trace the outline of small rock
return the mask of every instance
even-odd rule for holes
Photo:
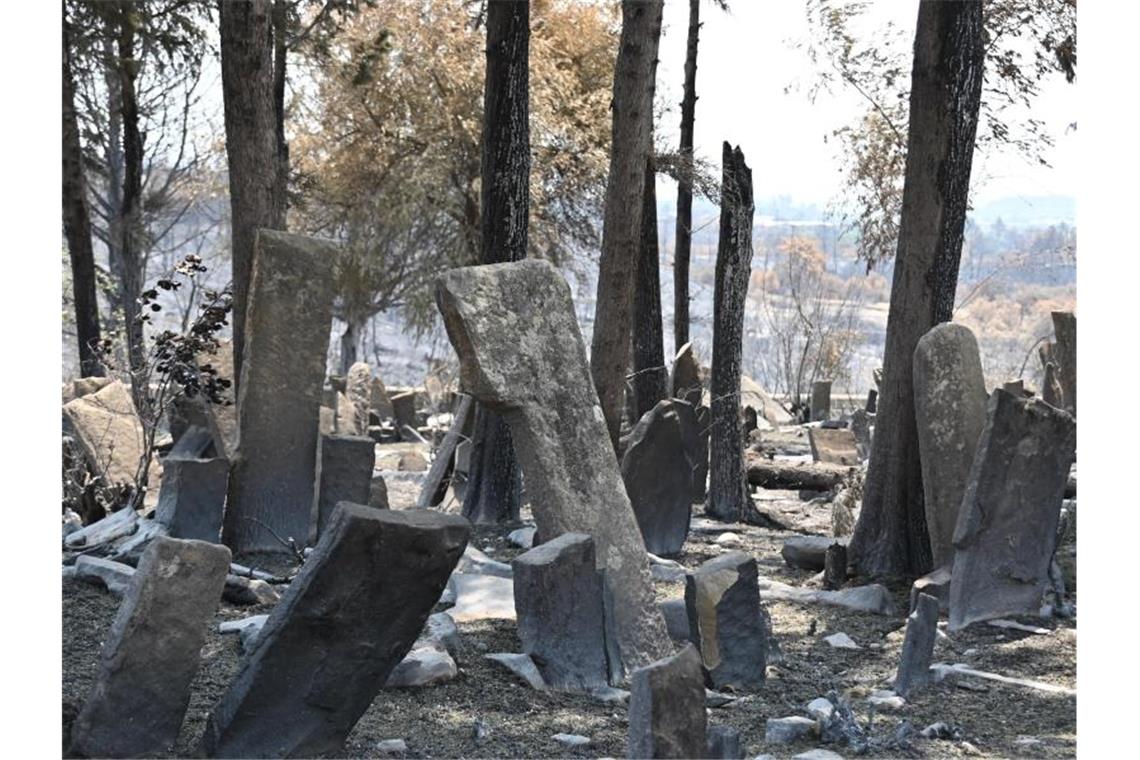
[[[483,719],[475,719],[472,726],[473,741],[474,740],[476,744],[481,744],[486,741],[490,734],[490,727]]]
[[[706,688],[705,692],[706,698],[706,707],[711,708],[719,708],[737,701],[737,697],[732,695],[712,690]]]
[[[765,743],[792,743],[818,734],[818,725],[816,721],[800,716],[791,716],[787,717],[767,719],[765,727]]]
[[[510,532],[506,538],[511,544],[524,549],[528,549],[532,548],[536,531],[536,527],[523,527]]]
[[[529,655],[518,653],[494,653],[485,655],[486,658],[499,663],[524,681],[531,687],[537,690],[542,690],[546,688],[546,683],[537,667]]]
[[[64,513],[62,521],[62,534],[64,538],[82,528],[82,518],[74,511],[68,508]]]
[[[460,636],[458,628],[450,615],[446,611],[430,615],[426,624],[423,637],[431,641],[438,642],[454,657],[460,643]]]
[[[723,533],[715,539],[715,543],[723,546],[728,545],[736,545],[741,543],[742,541],[741,537],[737,534],[732,532]]]
[[[492,559],[475,547],[468,544],[454,571],[466,574],[476,574],[487,575],[505,578],[511,578],[513,573],[510,565]]]
[[[401,755],[407,752],[407,742],[403,739],[388,739],[380,741],[376,745],[376,750],[383,755]]]
[[[274,587],[262,580],[243,577],[231,574],[227,576],[222,596],[225,601],[239,606],[260,605],[274,605],[280,600],[280,595]]]
[[[125,564],[87,555],[83,555],[78,558],[75,565],[75,578],[102,585],[110,592],[121,596],[128,590],[136,569]]]
[[[956,737],[956,731],[951,725],[943,721],[939,721],[931,724],[922,729],[920,733],[925,739],[954,740]]]
[[[597,686],[588,690],[590,696],[604,703],[617,704],[627,704],[630,698],[630,692],[619,688],[608,686]]]
[[[706,738],[707,746],[707,757],[713,760],[743,760],[744,756],[740,733],[738,729],[726,726],[708,726]]]
[[[967,649],[963,652],[963,656],[969,657],[974,656],[978,654],[978,649],[973,647]]]
[[[449,681],[457,675],[458,669],[454,660],[445,649],[431,645],[416,647],[394,668],[385,684],[385,688],[416,687],[426,687]]]
[[[239,634],[242,651],[247,654],[251,652],[255,646],[259,635],[269,615],[262,614],[248,617],[238,620],[222,622],[218,627],[219,633],[223,634],[235,632]]]
[[[574,734],[558,733],[551,737],[554,741],[568,748],[573,749],[588,746],[591,742],[590,738],[580,735]]]
[[[685,578],[686,572],[685,568],[681,567],[674,568],[662,565],[652,564],[650,568],[652,578],[656,581],[671,583],[683,582]]]
[[[982,755],[983,754],[978,748],[968,741],[962,741],[959,745],[959,747],[964,754],[974,756]]]
[[[838,632],[824,638],[824,641],[828,643],[832,648],[855,650],[860,650],[861,648],[849,635],[844,632]]]
[[[877,708],[891,710],[896,710],[900,709],[906,704],[906,700],[892,691],[886,690],[876,690],[867,698],[867,702]]]
[[[833,751],[821,748],[816,748],[793,756],[792,760],[844,760],[844,757]]]
[[[1047,635],[1051,633],[1050,630],[1042,627],[1022,624],[1015,621],[1004,619],[994,619],[986,622],[990,626],[1004,629],[1020,631],[1038,635]]]
[[[834,711],[834,705],[827,699],[822,696],[811,701],[806,707],[806,711],[810,717],[822,723],[826,723],[831,717]]]

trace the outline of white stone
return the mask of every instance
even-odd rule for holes
[[[492,559],[483,552],[469,544],[466,548],[456,567],[455,572],[470,574],[490,575],[505,578],[512,578],[512,569],[510,565]]]
[[[516,620],[513,583],[512,579],[489,575],[453,573],[447,586],[455,592],[455,604],[449,612],[453,620],[458,623],[487,619],[497,619]]]
[[[868,704],[880,709],[892,710],[892,711],[900,709],[906,704],[906,700],[892,691],[886,690],[875,690],[867,699]]]
[[[845,632],[838,632],[823,638],[831,647],[840,649],[859,650],[862,648]]]
[[[405,739],[388,739],[377,742],[376,750],[383,755],[399,755],[407,752],[407,745]]]
[[[536,529],[535,527],[523,527],[510,532],[506,538],[511,544],[524,549],[528,549],[532,548]]]
[[[493,653],[485,655],[486,658],[502,665],[524,681],[532,688],[539,690],[546,689],[547,685],[536,665],[528,654],[512,653]]]
[[[445,650],[432,644],[413,649],[393,670],[385,684],[385,688],[429,686],[449,681],[457,675],[458,669],[454,660]]]
[[[765,730],[765,743],[792,743],[816,735],[818,731],[818,725],[816,721],[800,716],[791,716],[780,718],[771,718],[766,721]]]
[[[550,737],[556,742],[568,748],[578,748],[587,746],[592,742],[589,738],[581,735],[573,734],[559,733]]]
[[[715,538],[715,543],[722,545],[736,545],[741,543],[742,539],[738,534],[731,532],[726,532]]]
[[[826,698],[821,697],[813,700],[806,706],[806,712],[814,719],[823,723],[827,722],[831,717],[834,711],[834,705]]]
[[[833,751],[821,748],[818,748],[793,756],[792,760],[844,760],[844,757]]]

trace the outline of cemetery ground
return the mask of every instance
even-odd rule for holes
[[[765,743],[765,720],[804,713],[806,704],[833,691],[848,702],[870,739],[868,757],[1073,757],[1076,743],[1076,697],[969,677],[935,683],[913,694],[901,707],[872,706],[868,699],[876,690],[890,689],[902,646],[910,587],[903,584],[888,587],[895,610],[888,616],[830,606],[761,598],[771,620],[777,653],[769,651],[766,685],[756,691],[708,693],[708,725],[739,729],[745,756],[789,757],[822,746],[849,758],[856,754],[849,747],[824,745],[815,736],[789,744]],[[628,704],[553,690],[535,690],[485,654],[522,651],[514,620],[485,619],[458,623],[460,640],[454,654],[459,673],[448,681],[428,686],[382,689],[353,730],[338,757],[625,757],[628,738]],[[1038,633],[980,623],[950,634],[942,621],[932,660],[1070,689],[1076,688],[1076,633],[1073,619],[1015,618]],[[701,505],[693,505],[693,525],[681,554],[672,558],[691,571],[710,558],[739,549],[756,558],[761,578],[803,588],[821,588],[815,572],[789,566],[780,555],[785,539],[805,532],[828,535],[831,507],[826,498],[804,499],[795,491],[756,491],[761,510],[779,516],[791,530],[711,522],[703,518]],[[101,649],[121,599],[100,586],[67,578],[63,583],[63,742],[95,679]],[[238,671],[243,652],[238,635],[218,633],[218,624],[272,611],[272,605],[237,606],[223,600],[212,620],[173,756],[194,756],[209,713]],[[422,473],[395,471],[400,456],[384,456],[385,450],[407,451],[408,444],[379,445],[377,464],[387,481],[392,509],[412,508]],[[507,539],[515,526],[475,526],[468,545],[505,564],[524,550]],[[684,575],[654,579],[658,602],[684,597]],[[589,737],[589,745],[568,748],[551,738],[558,733]],[[824,639],[844,632],[859,649],[835,648]],[[946,724],[945,738],[924,738],[923,729],[939,722]],[[387,754],[379,742],[403,739],[407,748]],[[449,493],[442,510],[458,512],[459,504]],[[787,432],[787,438],[802,438],[803,427]],[[523,511],[524,524],[533,525],[528,508]]]

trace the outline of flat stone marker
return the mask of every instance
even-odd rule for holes
[[[859,464],[860,458],[856,436],[852,430],[844,428],[837,429],[815,428],[808,428],[808,435],[812,453],[813,461],[841,465],[854,466]]]
[[[205,643],[209,624],[218,605],[231,557],[229,550],[221,545],[159,537],[146,549],[101,650],[100,667],[91,692],[72,728],[70,754],[91,757],[124,757],[155,756],[173,749],[190,699],[190,684],[199,666],[200,651]]]
[[[697,464],[690,456],[699,446],[695,416],[689,404],[671,399],[660,402],[640,419],[630,434],[621,463],[622,477],[647,550],[660,556],[670,556],[680,552],[687,537],[692,510],[693,474]],[[680,415],[687,413],[689,419],[683,422]]]
[[[915,610],[908,617],[904,640],[894,686],[895,693],[905,698],[931,680],[930,667],[933,655],[939,616],[939,602],[937,598],[926,594],[919,594]]]
[[[934,327],[919,340],[913,358],[915,413],[917,422],[927,525],[935,568],[953,562],[953,535],[979,437],[985,424],[987,395],[977,341],[969,329],[961,324],[944,323]]]
[[[170,537],[219,543],[228,481],[229,463],[226,458],[198,459],[167,457],[163,463],[162,483],[155,519],[165,526]]]
[[[758,689],[765,681],[767,642],[760,611],[760,596],[756,559],[742,552],[731,552],[706,562],[686,577],[685,599],[691,637],[700,652],[707,682],[711,688],[718,689],[729,686],[739,689]]]
[[[462,386],[480,402],[503,415],[511,429],[540,536],[579,532],[594,536],[599,569],[606,568],[605,582],[613,600],[613,619],[622,661],[616,672],[643,666],[668,654],[672,649],[656,603],[644,543],[628,500],[590,372],[569,289],[557,269],[546,261],[532,260],[455,269],[438,278],[436,296],[451,342],[460,357]]]
[[[693,644],[688,644],[681,652],[634,671],[631,677],[631,692],[629,710],[629,758],[701,758],[707,751],[705,693],[700,656]]]
[[[420,510],[391,511],[345,503],[338,506],[322,538],[263,627],[256,650],[246,661],[208,719],[202,749],[209,757],[310,757],[337,751],[397,665],[411,650],[466,544],[471,526],[461,517]]]
[[[547,684],[553,688],[580,690],[607,684],[607,666],[601,577],[596,568],[594,542],[589,535],[567,532],[513,559],[515,608],[523,651],[534,658]]]
[[[789,566],[815,571],[824,570],[826,565],[826,552],[830,546],[837,543],[846,546],[850,538],[845,537],[809,536],[797,535],[788,537],[784,542],[781,552],[781,556]]]
[[[819,380],[812,383],[810,402],[810,421],[824,421],[830,419],[831,407],[831,380]]]
[[[258,229],[248,300],[238,404],[238,449],[231,463],[231,475],[223,532],[225,543],[241,552],[256,551],[287,552],[274,533],[283,540],[293,538],[299,545],[309,537],[316,473],[320,406],[335,293],[333,268],[340,249],[325,240]]]
[[[312,505],[312,514],[309,543],[315,545],[328,524],[337,504],[342,501],[358,504],[369,504],[375,458],[375,443],[370,437],[339,435],[322,435],[320,439],[318,467],[316,472],[317,486]]]
[[[1072,416],[1037,399],[1019,398],[998,388],[990,398],[986,423],[980,437],[954,536],[955,553],[949,597],[951,630],[958,630],[976,621],[1037,612],[1048,581],[1048,570],[1056,544],[1057,528],[1069,470],[1075,456],[1076,422]]]

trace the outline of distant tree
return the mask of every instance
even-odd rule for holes
[[[634,422],[668,396],[668,370],[665,365],[664,353],[660,277],[660,257],[659,253],[655,162],[651,155],[646,164],[645,187],[641,223],[641,232],[635,280],[633,331],[633,353],[631,387],[633,396]]]

